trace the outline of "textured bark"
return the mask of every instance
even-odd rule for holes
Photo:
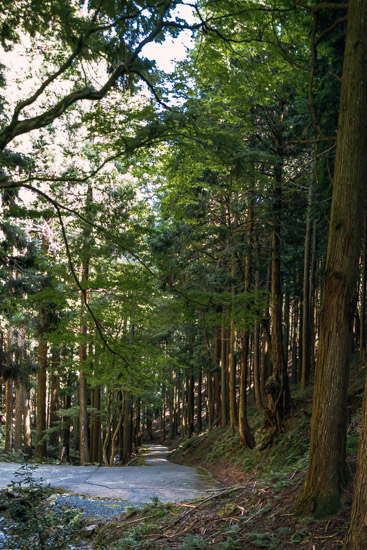
[[[281,167],[277,165],[275,168],[275,178],[274,201],[273,209],[274,213],[271,243],[272,260],[271,265],[271,305],[272,337],[271,341],[272,347],[272,355],[273,371],[266,383],[265,390],[268,397],[268,407],[265,412],[265,424],[268,425],[277,432],[281,431],[282,422],[285,415],[289,412],[290,406],[290,398],[288,378],[284,355],[282,328],[282,303],[280,261],[281,243],[280,239],[281,229],[282,183],[282,178]]]
[[[336,512],[340,505],[340,492],[346,476],[345,450],[346,436],[348,375],[354,314],[356,306],[356,294],[363,214],[365,208],[367,161],[365,148],[367,141],[367,0],[351,0],[349,10],[340,104],[334,180],[323,298],[320,322],[320,341],[316,371],[311,429],[310,457],[305,482],[298,499],[299,511],[322,517]]]
[[[87,408],[88,404],[87,395],[87,385],[85,375],[83,371],[80,371],[79,376],[79,435],[80,457],[80,464],[82,465],[90,462],[89,446],[88,427],[88,417]],[[81,361],[86,360],[85,346],[81,345],[80,350]]]
[[[270,359],[271,341],[271,337],[269,331],[268,325],[269,311],[269,305],[266,305],[264,313],[264,321],[262,325],[261,354],[260,375],[260,385],[263,403],[266,399],[265,384],[267,379],[270,374]],[[271,265],[269,261],[268,266],[266,284],[266,290],[267,294],[270,294],[271,274]]]
[[[38,328],[38,359],[39,369],[37,375],[36,411],[36,430],[35,457],[41,459],[47,456],[47,444],[44,438],[44,432],[47,426],[46,408],[47,398],[47,357],[48,345],[44,335],[48,329],[49,323],[48,313],[45,307],[41,306],[39,311]],[[47,223],[45,220],[44,225],[41,250],[46,255],[49,248],[49,239]]]
[[[25,392],[24,399],[24,409],[23,413],[24,421],[24,452],[27,457],[30,458],[32,457],[32,448],[31,425],[31,408],[30,391]]]
[[[365,212],[364,219],[364,227],[362,261],[362,276],[361,280],[360,303],[360,355],[363,360],[366,356],[366,286],[367,264],[367,212]]]
[[[87,346],[85,342],[85,337],[87,333],[87,327],[85,322],[86,308],[88,298],[87,293],[81,293],[81,322],[80,327],[81,343],[79,347],[79,359],[80,363],[79,372],[79,434],[80,464],[82,465],[90,462],[88,424],[88,414],[87,409],[88,405],[87,384],[85,375],[83,371],[85,361],[87,360]],[[89,269],[91,255],[88,246],[91,230],[89,226],[84,230],[82,253],[81,278],[81,283],[84,288],[89,278]],[[86,210],[89,210],[93,201],[92,189],[89,184],[87,191],[86,202]]]
[[[312,222],[311,218],[312,192],[313,187],[311,183],[309,190],[307,213],[304,255],[303,286],[303,300],[302,304],[303,310],[302,337],[302,360],[301,383],[301,390],[305,389],[309,382],[310,372],[311,371],[310,366],[310,266],[311,244]]]
[[[111,427],[112,421],[111,416],[111,392],[107,389],[106,418],[106,430],[104,434],[102,450],[103,465],[107,466],[109,465],[108,454],[109,445],[111,437]]]
[[[15,416],[14,439],[14,451],[23,451],[23,418],[24,412],[25,390],[24,386],[23,381],[18,381],[16,388],[15,399]],[[21,361],[23,360],[25,352],[25,329],[20,329],[18,333],[18,360]]]
[[[123,442],[121,460],[120,458],[122,464],[126,464],[131,456],[132,437],[131,430],[131,396],[129,391],[124,391],[123,394],[124,398],[123,407]]]
[[[316,263],[317,239],[317,221],[314,219],[312,227],[312,240],[311,255],[310,278],[310,296],[309,300],[310,306],[310,367],[311,375],[315,370],[315,361],[316,353],[315,344],[318,337],[317,314],[318,314],[317,299]]]
[[[70,462],[70,417],[63,417],[63,433],[62,450],[60,458],[60,462]],[[67,391],[64,402],[64,407],[67,411],[71,406],[71,385],[72,381],[71,374],[69,373],[66,381]]]
[[[197,433],[200,433],[202,430],[202,413],[203,383],[202,368],[199,364],[198,369],[198,374],[197,395]]]
[[[40,367],[37,374],[36,414],[36,435],[35,454],[36,458],[40,459],[47,456],[47,444],[45,439],[43,439],[44,433],[46,429],[46,422],[47,372],[47,343],[44,339],[43,332],[46,322],[47,313],[42,307],[39,316],[40,329],[38,349],[38,363]]]
[[[224,428],[228,423],[228,411],[227,388],[227,384],[226,361],[226,339],[225,324],[224,315],[222,312],[221,337],[221,356],[220,360],[221,374],[221,424]]]
[[[59,353],[57,350],[53,350],[52,355],[52,368],[50,384],[50,400],[49,421],[49,425],[52,429],[58,424],[59,418],[56,412],[59,408],[59,377],[58,372],[60,361]],[[59,453],[59,431],[55,431],[50,434],[50,443],[53,448],[53,456],[57,457]]]
[[[367,500],[367,379],[366,381],[363,405],[361,433],[357,462],[357,469],[354,484],[353,503],[352,507],[350,528],[345,546],[345,550],[365,550],[367,538],[367,524],[366,520]]]
[[[239,426],[240,446],[246,446],[252,449],[255,445],[255,441],[248,423],[247,412],[247,394],[248,372],[249,340],[249,332],[248,328],[249,320],[249,308],[247,300],[245,300],[244,313],[244,327],[242,333],[242,345],[241,362],[240,383],[239,394],[240,392],[239,403]],[[254,226],[254,214],[253,205],[251,202],[248,207],[247,222],[247,230],[246,235],[247,239],[247,251],[245,259],[244,274],[244,289],[245,297],[250,292],[251,276],[251,253],[252,237]]]
[[[4,453],[10,453],[12,449],[13,441],[13,381],[9,379],[6,382],[6,402],[5,407],[6,413],[5,434],[5,438]]]
[[[101,391],[99,386],[95,386],[92,391],[92,403],[93,411],[91,415],[91,425],[90,458],[91,462],[95,463],[100,462],[101,422]]]
[[[135,448],[136,452],[138,452],[138,448],[141,444],[141,417],[140,419],[141,413],[141,401],[140,397],[137,397],[135,401]],[[172,431],[170,432],[170,437],[172,437]],[[171,425],[172,426],[172,422]]]
[[[289,292],[286,292],[284,298],[284,308],[283,306],[284,314],[284,325],[283,338],[284,358],[285,364],[287,369],[289,359],[288,355],[289,341],[290,319],[290,296]]]
[[[214,360],[216,369],[214,373],[214,389],[215,411],[215,417],[217,424],[221,419],[221,380],[220,357],[220,345],[219,328],[215,326],[214,339]]]
[[[114,460],[117,449],[118,438],[122,424],[124,413],[125,399],[126,401],[125,394],[127,392],[116,392],[115,396],[116,400],[116,407],[119,413],[116,424],[115,424],[112,436],[111,445],[110,461],[109,464],[112,467],[114,463]],[[121,463],[124,463],[122,457],[120,457]],[[121,398],[121,402],[120,407],[118,402]],[[125,430],[125,425],[124,428]]]
[[[295,298],[293,302],[292,309],[292,383],[297,385],[298,379],[298,353],[297,355],[298,347],[298,328],[299,330],[298,321],[298,298]]]
[[[229,409],[230,427],[232,431],[235,431],[238,424],[236,394],[236,360],[235,356],[236,350],[235,348],[236,344],[236,336],[234,314],[235,316],[235,286],[233,283],[231,287],[232,309],[230,323],[229,359]],[[232,259],[231,274],[232,281],[234,280],[236,275],[235,264],[234,258]]]
[[[22,451],[23,422],[24,402],[24,387],[22,382],[18,382],[16,389],[15,396],[15,416],[14,439],[14,451]]]

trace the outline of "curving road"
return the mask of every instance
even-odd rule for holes
[[[153,445],[144,457],[144,461],[148,467],[141,466],[131,467],[70,466],[62,465],[39,465],[34,472],[34,479],[55,488],[59,488],[71,493],[93,497],[110,498],[125,501],[136,504],[150,503],[153,498],[158,498],[163,502],[177,502],[202,496],[218,488],[217,484],[207,476],[200,473],[194,468],[172,463],[167,460],[168,448],[161,445]],[[14,474],[19,468],[19,464],[9,463],[0,463],[0,488],[6,487],[12,480],[18,481]]]

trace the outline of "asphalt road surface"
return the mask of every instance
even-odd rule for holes
[[[150,502],[156,498],[163,502],[177,502],[202,496],[218,488],[215,482],[194,468],[172,463],[167,460],[168,448],[160,445],[153,445],[143,459],[147,466],[123,467],[78,466],[56,465],[38,465],[33,474],[34,479],[52,487],[62,489],[70,493],[96,498],[96,497],[126,501],[132,504],[141,504]],[[14,476],[20,465],[13,463],[0,463],[0,489],[8,486],[12,480],[16,481],[20,479]]]

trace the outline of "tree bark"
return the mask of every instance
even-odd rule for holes
[[[350,0],[348,14],[348,22],[340,102],[334,179],[323,298],[320,322],[320,341],[316,371],[311,429],[310,457],[305,481],[298,499],[299,512],[310,513],[317,517],[324,517],[337,511],[340,505],[340,492],[346,477],[346,432],[348,375],[354,314],[356,306],[356,294],[363,214],[365,208],[367,161],[365,148],[367,141],[367,0]],[[350,540],[356,539],[352,528]],[[361,490],[356,483],[356,496]],[[352,548],[363,548],[356,543]]]
[[[238,424],[236,396],[236,364],[235,349],[236,343],[235,316],[235,286],[234,282],[236,274],[235,271],[235,261],[232,257],[231,276],[232,280],[231,289],[231,299],[232,301],[229,338],[229,407],[230,429],[235,432]]]
[[[352,507],[350,528],[345,546],[345,550],[365,550],[367,538],[367,524],[366,520],[367,498],[367,379],[366,381],[364,395],[362,418],[361,433],[357,462],[357,469],[354,484],[353,503]]]
[[[13,439],[13,382],[11,379],[7,379],[6,384],[6,408],[5,406],[6,413],[5,438],[4,453],[9,453],[12,451]]]
[[[361,289],[360,296],[360,355],[363,360],[366,356],[366,286],[367,264],[367,211],[364,215],[363,238],[362,267]]]
[[[311,216],[312,194],[313,187],[311,182],[309,192],[307,210],[304,256],[303,285],[303,300],[302,304],[303,310],[302,337],[302,360],[301,383],[301,390],[305,389],[309,382],[310,372],[310,300],[310,266],[311,244],[312,222]]]
[[[15,417],[14,440],[14,451],[22,451],[23,422],[24,402],[24,387],[22,382],[18,382],[16,389],[15,396]]]
[[[271,267],[271,311],[272,329],[271,338],[273,371],[266,383],[265,390],[268,397],[268,407],[265,412],[265,425],[268,425],[277,432],[280,432],[284,416],[288,414],[290,407],[290,401],[289,384],[284,354],[282,331],[282,303],[280,262],[281,242],[280,238],[281,228],[282,186],[282,175],[281,164],[275,165],[275,182],[273,211],[274,213],[271,243],[272,258]]]
[[[226,338],[225,323],[224,312],[222,312],[221,335],[221,356],[220,360],[221,374],[221,424],[224,428],[228,423],[228,412],[227,389],[227,384],[226,361]]]
[[[47,321],[47,313],[45,309],[41,308],[39,316],[39,326],[38,363],[40,367],[37,374],[36,415],[36,433],[35,456],[36,458],[41,459],[47,456],[47,444],[45,439],[43,439],[44,433],[46,429],[46,399],[47,395],[46,391],[47,383],[47,353],[48,345],[45,340],[44,333],[46,329]]]

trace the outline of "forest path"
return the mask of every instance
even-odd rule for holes
[[[134,504],[144,504],[157,498],[164,502],[178,502],[206,495],[208,491],[214,490],[218,487],[212,479],[194,468],[172,463],[167,460],[168,448],[161,445],[152,445],[143,458],[148,467],[143,466],[127,467],[115,467],[52,465],[38,465],[33,474],[34,479],[52,487],[61,489],[67,492],[91,497],[110,498]],[[0,463],[0,488],[6,487],[12,480],[19,481],[15,474],[20,468],[19,464],[9,463]]]

